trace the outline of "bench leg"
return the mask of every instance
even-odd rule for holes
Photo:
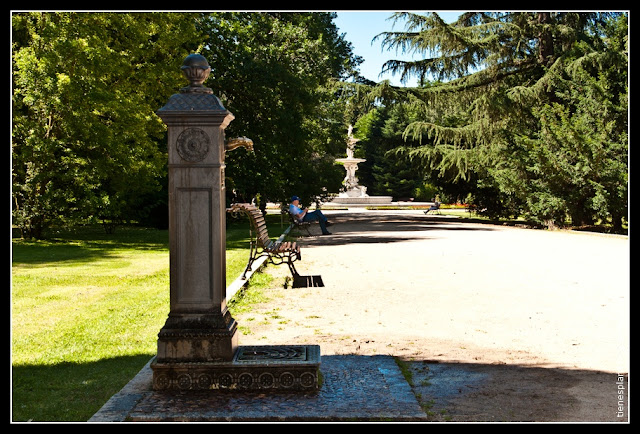
[[[253,239],[250,243],[250,251],[248,263],[242,275],[242,279],[245,280],[247,272],[251,270],[251,266],[255,260],[254,254],[258,253],[257,252],[257,248],[254,245]]]
[[[245,280],[247,272],[252,270],[252,265],[257,258],[257,248],[252,245],[254,244],[251,244],[250,249],[250,255],[247,266],[246,267],[242,275],[242,279]]]
[[[242,275],[242,279],[244,280],[246,279],[246,275],[248,271],[251,271],[251,266],[254,260],[251,258],[249,261],[247,266],[244,271]]]
[[[287,264],[293,277],[295,277],[299,275],[295,267],[291,258],[291,256],[289,256],[287,262]]]
[[[302,232],[302,229],[304,229],[310,237],[312,235],[309,229],[309,225],[300,225],[294,224],[294,226],[300,235],[300,236],[304,236]]]

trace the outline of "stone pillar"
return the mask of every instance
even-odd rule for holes
[[[215,390],[220,389],[250,391],[285,390],[317,390],[320,361],[320,347],[315,345],[261,346],[238,346],[237,325],[226,306],[226,265],[225,152],[243,146],[252,149],[253,143],[244,137],[225,141],[224,130],[234,118],[203,83],[209,75],[210,68],[204,56],[193,54],[185,59],[182,69],[190,84],[171,97],[165,106],[157,112],[168,128],[170,279],[170,310],[167,321],[158,334],[158,354],[151,363],[154,390]]]
[[[157,362],[206,362],[231,360],[237,347],[236,324],[226,307],[226,238],[224,169],[225,149],[225,129],[234,117],[211,91],[202,84],[209,74],[210,68],[204,56],[193,54],[185,59],[182,69],[191,84],[170,97],[166,105],[157,112],[168,128],[170,279],[170,311],[168,319],[159,334]]]

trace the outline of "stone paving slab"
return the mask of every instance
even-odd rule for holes
[[[264,421],[310,421],[323,422],[346,421],[427,421],[427,416],[422,410],[392,356],[373,356],[337,355],[322,357],[320,370],[323,382],[319,391],[299,393],[280,392],[268,393],[247,393],[231,391],[179,392],[159,392],[151,390],[151,371],[149,365],[145,366],[135,378],[91,418],[90,422],[132,421],[147,422],[170,421],[234,421],[241,422]]]

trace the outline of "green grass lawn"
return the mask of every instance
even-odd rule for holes
[[[156,352],[157,334],[165,322],[169,309],[169,256],[167,231],[135,227],[124,227],[109,235],[98,226],[56,233],[46,241],[13,240],[11,302],[12,421],[86,421],[114,394],[136,375]],[[227,285],[240,275],[247,263],[249,238],[248,221],[230,222],[227,231]],[[279,215],[267,216],[271,237],[276,238],[282,231]]]

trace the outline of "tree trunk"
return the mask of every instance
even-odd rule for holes
[[[549,25],[551,22],[551,14],[548,12],[538,12],[538,23],[540,26],[540,32],[538,36],[539,40],[539,60],[542,65],[547,66],[550,64],[553,59],[554,50],[553,43],[553,37]]]

